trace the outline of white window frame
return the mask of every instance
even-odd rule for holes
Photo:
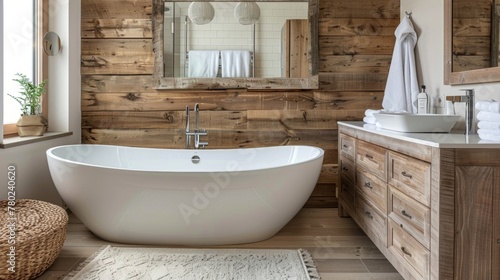
[[[43,49],[43,35],[48,31],[48,0],[33,0],[35,5],[34,14],[36,25],[35,37],[34,70],[34,83],[37,84],[46,79],[48,75],[48,66],[47,55],[44,54]],[[3,114],[2,112],[0,119],[2,126],[0,129],[1,134],[5,138],[18,136],[16,124],[14,123],[5,124],[3,120]],[[0,32],[0,60],[1,64],[0,77],[0,84],[2,91],[2,93],[0,105],[3,111],[4,102],[2,98],[6,98],[3,93],[3,66],[4,68],[3,49],[4,38],[3,29]],[[48,119],[48,91],[42,97],[41,103],[42,115]],[[0,5],[0,18],[3,22],[4,16],[3,2]]]

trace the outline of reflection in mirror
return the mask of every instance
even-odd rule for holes
[[[500,81],[500,69],[498,65],[500,43],[499,40],[499,0],[480,0],[476,1],[458,0],[445,0],[445,68],[444,78],[446,84],[457,85]]]
[[[224,1],[206,2],[206,9],[201,6],[194,10],[192,5],[198,2],[184,1],[172,1],[154,0],[154,19],[153,23],[154,33],[155,67],[155,88],[161,89],[178,88],[253,88],[313,89],[318,87],[317,64],[317,24],[318,0],[290,0],[286,2],[277,1],[233,2]]]
[[[286,58],[290,59],[289,50],[284,42],[289,23],[296,25],[308,20],[307,2],[270,2],[252,3],[261,9],[260,17],[256,18],[258,24],[241,24],[237,20],[238,11],[242,11],[243,6],[235,2],[214,2],[212,9],[216,11],[215,15],[211,21],[203,24],[196,24],[188,14],[188,9],[196,2],[165,2],[164,25],[164,77],[171,77],[276,77],[285,77]],[[304,28],[297,26],[292,30],[298,33],[291,35],[298,40],[294,46],[304,46],[308,39],[307,21]],[[296,55],[291,55],[296,60],[294,67],[308,69],[307,59]],[[211,56],[216,56],[214,63],[209,63]],[[203,18],[203,11],[201,8],[199,13],[199,18]],[[303,78],[307,77],[307,70],[305,76],[297,75],[293,77]],[[293,70],[300,74],[300,69]],[[246,19],[248,23],[252,20]]]
[[[497,0],[480,0],[472,2],[468,0],[453,0],[452,14],[453,18],[452,24],[453,26],[453,71],[457,72],[498,66],[499,45]]]

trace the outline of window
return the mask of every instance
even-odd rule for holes
[[[13,80],[16,73],[22,73],[37,84],[46,78],[46,70],[45,55],[43,55],[42,43],[43,35],[47,29],[47,23],[44,11],[47,11],[46,7],[48,2],[47,0],[17,0],[15,1],[2,1],[3,9],[2,21],[3,35],[3,78],[3,109],[2,107],[4,137],[13,136],[17,135],[15,124],[19,118],[20,114],[20,106],[16,101],[6,94],[18,95],[19,88],[19,84]],[[42,114],[47,117],[47,112],[46,97],[42,102]]]

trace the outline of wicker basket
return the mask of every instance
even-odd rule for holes
[[[66,228],[68,221],[68,216],[64,209],[56,205],[47,202],[25,199],[15,200],[13,215],[9,215],[8,201],[4,200],[0,201],[0,248],[0,279],[13,279],[17,280],[28,279],[32,279],[40,275],[52,264],[59,253],[62,247],[66,237]],[[13,232],[9,226],[15,221],[15,244],[9,244]],[[15,254],[15,267],[12,268],[11,257],[13,251]],[[12,220],[13,216],[17,220]],[[15,247],[13,250],[11,246]]]

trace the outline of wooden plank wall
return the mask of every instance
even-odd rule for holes
[[[277,145],[313,145],[323,148],[326,152],[323,168],[318,184],[306,206],[311,207],[337,207],[335,195],[337,178],[337,120],[361,120],[366,108],[380,108],[394,43],[394,31],[399,22],[399,0],[321,0],[319,23],[320,90],[274,91],[223,90],[199,91],[180,90],[158,91],[151,88],[153,64],[151,13],[152,0],[82,0],[82,142],[87,143],[168,148],[184,148],[184,106],[200,102],[200,126],[209,130],[209,148],[259,147]]]

